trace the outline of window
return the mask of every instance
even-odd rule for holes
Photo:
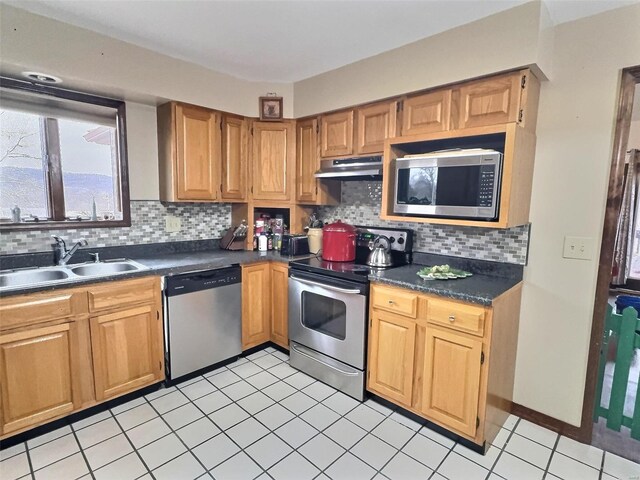
[[[0,78],[0,229],[52,228],[86,226],[129,226],[130,222],[124,126],[124,102],[4,78]]]

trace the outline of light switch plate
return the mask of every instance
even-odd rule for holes
[[[594,239],[590,237],[578,237],[566,236],[564,242],[563,258],[587,260],[592,260],[594,255]]]
[[[165,217],[165,228],[166,232],[177,232],[181,230],[181,219],[178,217],[169,215]]]

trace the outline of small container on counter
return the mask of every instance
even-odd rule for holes
[[[264,232],[259,235],[258,240],[258,250],[261,251],[267,251],[268,249],[268,243],[267,236]]]

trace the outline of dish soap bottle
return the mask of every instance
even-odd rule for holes
[[[15,223],[20,223],[21,221],[21,209],[17,206],[19,205],[15,205],[11,210],[12,218],[12,222]]]

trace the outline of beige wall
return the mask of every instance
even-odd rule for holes
[[[156,107],[132,102],[126,102],[127,141],[130,188],[130,199],[135,200],[159,200],[159,178]]]
[[[631,148],[640,149],[640,120],[633,120],[631,125],[628,148],[631,149]]]
[[[602,231],[621,68],[640,64],[640,4],[558,26],[556,32],[553,81],[542,85],[537,132],[538,137],[531,212],[532,231],[530,247],[530,266],[526,268],[516,380],[516,402],[576,425],[580,422],[596,277],[598,268],[597,261]],[[563,259],[561,255],[564,235],[594,237],[597,246],[593,261]]]
[[[387,97],[485,75],[522,66],[537,64],[548,77],[551,71],[550,57],[553,32],[549,27],[550,22],[547,10],[538,2],[532,2],[413,43],[299,82],[294,83],[295,111],[296,118]]]
[[[532,229],[529,264],[526,268],[518,350],[515,395],[515,402],[575,425],[580,423],[598,256],[605,204],[620,68],[640,64],[640,5],[631,6],[549,29],[547,10],[538,3],[531,3],[453,30],[295,84],[295,114],[300,116],[510,68],[536,63],[551,80],[542,85],[537,133],[538,137],[531,212]],[[593,261],[567,260],[562,258],[564,235],[592,236],[597,246]]]
[[[291,84],[279,83],[252,82],[240,79],[205,68],[192,63],[169,57],[110,37],[11,7],[0,3],[0,66],[3,73],[13,73],[28,69],[35,69],[59,76],[65,80],[65,85],[104,94],[111,94],[125,99],[152,103],[158,100],[169,99],[182,101],[249,116],[258,116],[258,97],[269,92],[276,92],[284,97],[284,117],[293,117],[293,90]]]

